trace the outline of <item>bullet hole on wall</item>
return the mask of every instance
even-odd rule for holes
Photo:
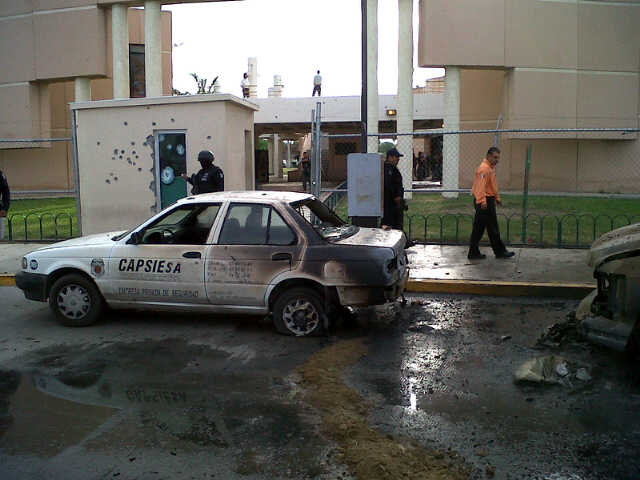
[[[113,177],[114,175],[113,171],[112,173],[111,171],[110,176]]]
[[[135,155],[135,158],[137,159],[140,157],[137,155]]]
[[[121,159],[122,161],[123,157],[122,154],[121,156],[120,154],[119,159]]]
[[[124,124],[126,127],[128,124],[128,122],[125,121]]]
[[[118,149],[116,149],[118,148],[114,149],[113,153],[116,155],[118,154]]]
[[[152,126],[156,126],[156,122],[152,122]]]
[[[99,146],[100,145],[100,141],[97,141],[97,145]]]
[[[211,139],[211,135],[208,135],[206,138],[210,140]]]
[[[135,156],[136,152],[135,149],[134,151],[133,149],[132,154],[134,154]],[[132,141],[132,143],[133,143],[133,142]]]
[[[175,122],[175,119],[173,118],[170,119],[171,122]]]
[[[111,157],[113,161],[114,160],[117,158],[114,156]]]
[[[123,154],[126,152],[123,150],[121,150],[120,153]]]
[[[131,141],[131,145],[134,146],[135,144],[135,142],[133,141]]]
[[[133,166],[137,165],[136,164],[136,162],[133,162]]]
[[[116,181],[118,181],[118,177],[114,177],[114,181],[118,182]]]
[[[110,184],[111,183],[109,179],[107,179],[104,181],[108,184]]]
[[[138,171],[141,172],[142,170],[142,168],[138,167]]]
[[[127,158],[127,162],[130,164],[133,164],[132,160],[129,158]]]

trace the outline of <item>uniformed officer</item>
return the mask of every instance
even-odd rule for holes
[[[6,217],[7,217],[10,204],[10,192],[7,179],[0,169],[0,239],[4,239],[5,235],[6,223]]]
[[[214,165],[214,155],[210,150],[200,151],[197,158],[202,168],[195,174],[188,176],[186,173],[182,175],[193,187],[191,193],[194,194],[199,194],[224,191],[224,174],[221,168]]]
[[[382,222],[382,228],[403,229],[403,220],[405,207],[403,181],[402,176],[397,167],[398,162],[403,155],[394,147],[386,153],[386,160],[384,164],[384,206]]]

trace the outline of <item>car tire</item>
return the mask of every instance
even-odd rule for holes
[[[292,289],[284,292],[276,299],[273,310],[273,319],[275,327],[279,333],[294,336],[316,336],[323,333],[326,319],[326,314],[321,296],[313,289],[301,287]]]
[[[96,286],[90,280],[79,274],[67,274],[55,281],[49,293],[49,305],[55,315],[58,322],[66,326],[75,327],[81,327],[90,325],[96,322],[104,307],[104,301]]]

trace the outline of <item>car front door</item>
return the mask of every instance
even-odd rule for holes
[[[267,288],[276,277],[295,268],[300,257],[301,245],[294,231],[286,222],[274,206],[254,203],[230,203],[217,242],[209,251],[205,268],[206,288],[209,301],[217,305],[264,306]]]
[[[110,287],[107,293],[111,300],[126,302],[146,302],[204,304],[208,303],[204,282],[204,266],[211,229],[220,208],[220,204],[202,204],[189,203],[179,205],[157,220],[138,232],[138,243],[119,244],[114,247],[109,262]]]

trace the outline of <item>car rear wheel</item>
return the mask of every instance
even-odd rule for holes
[[[104,307],[104,303],[101,295],[97,288],[91,281],[79,274],[69,274],[61,277],[54,283],[50,291],[49,298],[49,304],[57,319],[63,325],[75,327],[87,326],[96,322]]]
[[[277,330],[283,334],[297,336],[308,336],[321,334],[323,332],[326,315],[322,299],[314,290],[307,288],[294,288],[290,290],[282,293],[275,302],[273,312],[274,323]]]

